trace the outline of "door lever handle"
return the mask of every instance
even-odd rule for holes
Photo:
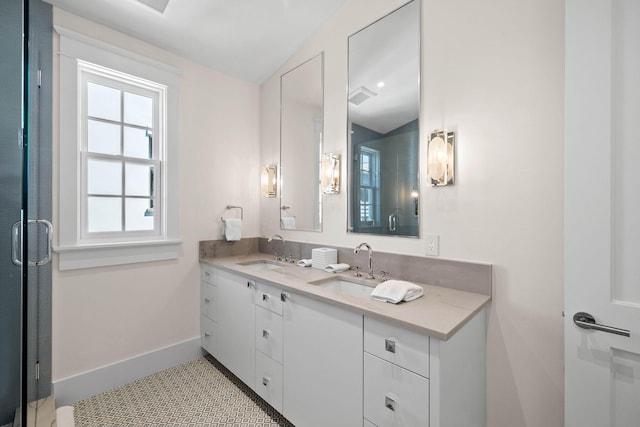
[[[629,330],[603,325],[596,323],[595,318],[591,314],[584,312],[579,312],[573,315],[573,319],[574,323],[579,327],[585,329],[589,329],[601,331],[623,336],[630,337],[630,332]]]

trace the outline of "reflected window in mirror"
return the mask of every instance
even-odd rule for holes
[[[420,0],[414,0],[349,37],[348,80],[348,139],[350,163],[348,167],[348,231],[355,233],[419,237],[419,212],[417,208],[419,189],[419,159],[420,155],[419,132],[420,97]]]
[[[322,186],[323,122],[323,52],[281,76],[281,130],[280,153],[280,189],[281,203],[280,214],[281,229],[316,231],[322,231]]]
[[[359,166],[359,175],[358,173],[359,182],[357,186],[359,189],[359,200],[360,219],[359,228],[380,226],[380,205],[379,201],[380,197],[380,151],[362,145],[358,148]]]

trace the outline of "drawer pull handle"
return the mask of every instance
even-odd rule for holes
[[[205,338],[207,338],[211,336],[211,334],[207,332],[205,332],[204,335]]]
[[[281,300],[282,302],[286,302],[287,299],[289,299],[289,294],[285,293],[281,293]]]
[[[385,339],[385,350],[389,352],[394,353],[396,352],[396,342],[391,339]]]
[[[271,379],[268,377],[264,377],[263,376],[262,381],[263,386],[268,386],[269,382],[270,384]]]
[[[386,395],[385,398],[385,407],[395,412],[397,403],[395,396],[393,397],[389,396],[391,395]]]
[[[205,271],[205,276],[211,276],[211,273],[209,271]]]
[[[263,338],[267,339],[271,332],[270,331],[270,330],[263,329],[263,330],[262,334]]]
[[[207,304],[211,302],[212,301],[208,298],[205,298],[204,300],[206,304],[207,302]]]
[[[262,296],[262,300],[265,301],[267,301],[269,299],[269,295],[267,294],[263,294]]]
[[[247,281],[247,288],[250,288],[254,286],[254,285],[251,281]]]

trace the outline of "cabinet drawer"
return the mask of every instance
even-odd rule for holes
[[[256,306],[256,316],[255,343],[256,349],[280,363],[282,363],[283,347],[283,330],[282,317],[262,307]]]
[[[256,350],[256,366],[255,389],[258,395],[270,404],[277,411],[282,412],[283,386],[282,366],[272,359]]]
[[[201,314],[209,318],[214,321],[216,321],[217,303],[217,287],[205,282],[201,282],[201,295],[200,306]]]
[[[429,423],[429,380],[405,369],[369,354],[364,353],[364,417],[378,427],[389,426],[422,426],[427,427]]]
[[[201,277],[201,281],[203,281],[211,284],[215,284],[216,269],[213,267],[208,265],[202,264],[201,265],[201,270],[200,268]]]
[[[256,288],[256,304],[275,313],[282,315],[283,310],[281,298],[280,297],[281,291],[279,288],[261,283],[257,283]]]
[[[412,331],[374,319],[369,318],[365,316],[364,321],[364,350],[367,352],[426,377],[429,377],[429,336]]]
[[[216,337],[217,333],[216,328],[216,323],[209,318],[201,314],[200,319],[201,345],[206,351],[216,357]]]

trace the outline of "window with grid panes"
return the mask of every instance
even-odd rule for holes
[[[123,234],[132,235],[159,234],[161,195],[159,175],[162,169],[161,148],[163,144],[161,107],[163,86],[110,70],[103,69],[85,63],[80,64],[83,138],[82,147],[83,186],[82,199],[83,237],[87,238]]]
[[[380,174],[379,151],[368,147],[360,146],[359,181],[359,192],[360,222],[361,226],[374,226],[380,222],[380,208],[379,204],[380,184]]]

